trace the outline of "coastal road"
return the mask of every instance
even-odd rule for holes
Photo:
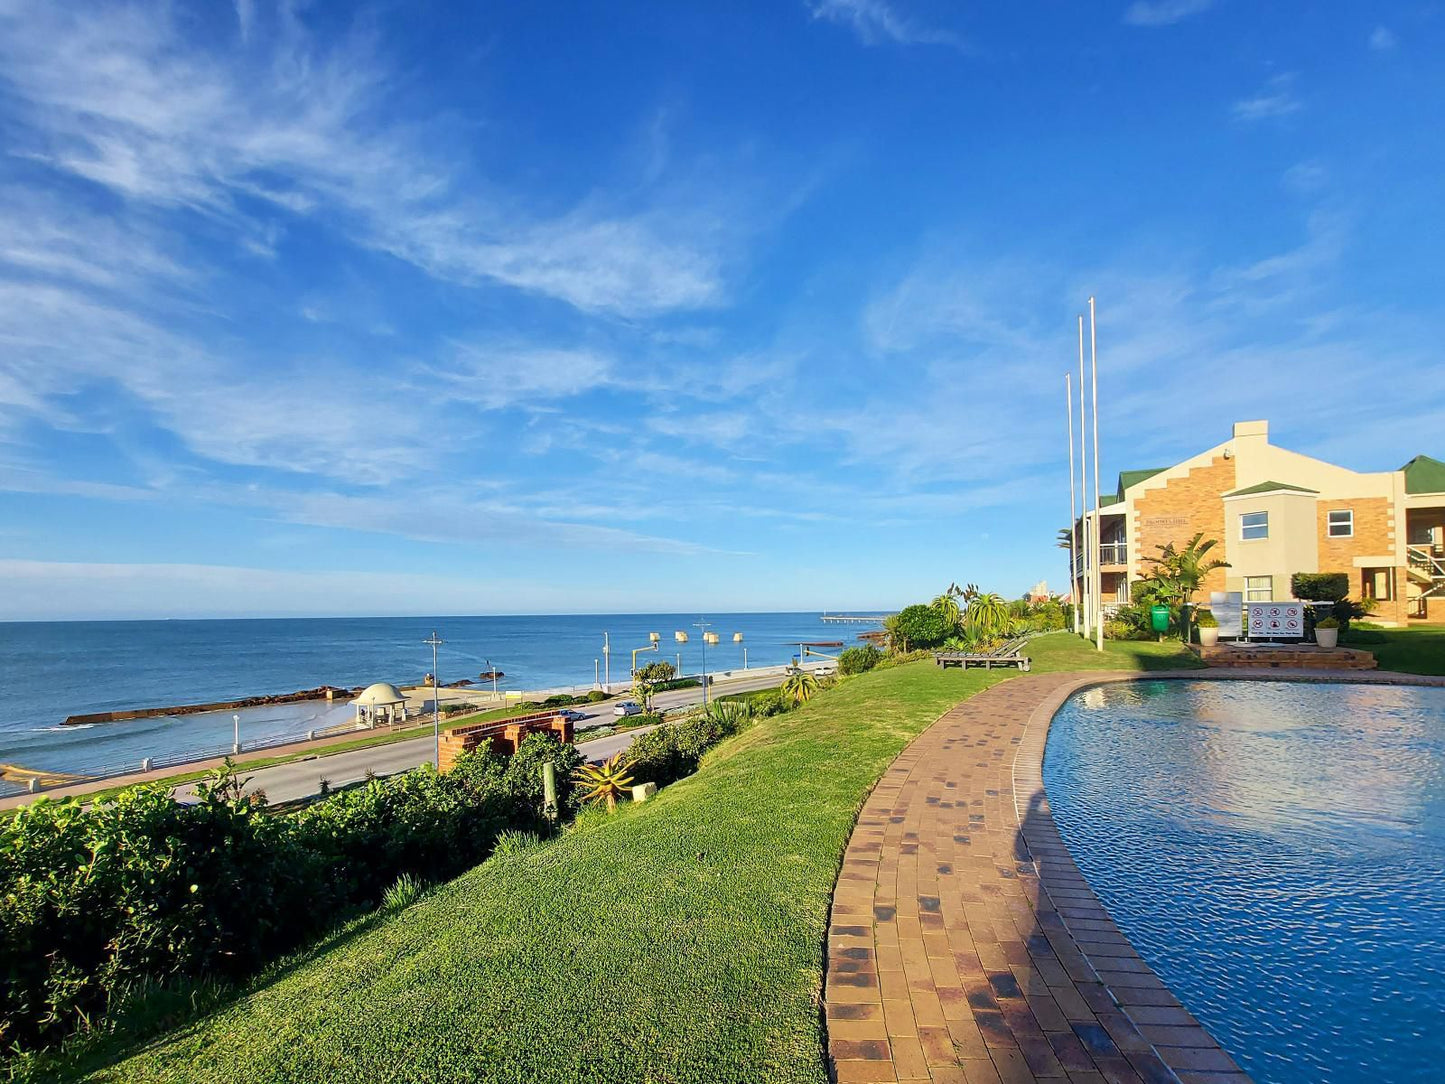
[[[320,792],[323,778],[333,790],[363,781],[369,771],[378,777],[398,774],[434,760],[435,744],[432,735],[373,747],[308,758],[256,770],[247,774],[247,792],[263,791],[272,804],[304,799]],[[635,737],[647,732],[648,727],[595,738],[578,746],[591,763],[600,762],[627,748]],[[714,696],[776,687],[782,679],[777,675],[714,684],[709,692]],[[701,689],[684,689],[656,694],[653,706],[672,711],[701,704]],[[626,697],[596,704],[586,711],[586,724],[612,723],[612,707]],[[182,802],[195,793],[193,783],[177,787],[173,792]]]

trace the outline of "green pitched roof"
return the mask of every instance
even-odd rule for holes
[[[1283,491],[1317,495],[1318,491],[1290,484],[1273,481],[1265,481],[1258,484],[1226,493],[1222,495],[1228,497],[1258,494],[1277,491]]]
[[[1445,463],[1424,455],[1418,455],[1402,468],[1405,475],[1405,489],[1408,494],[1445,492]]]
[[[1100,503],[1100,507],[1106,507],[1123,502],[1127,489],[1159,473],[1168,468],[1156,468],[1152,469],[1124,471],[1119,474],[1117,494],[1103,497]]]

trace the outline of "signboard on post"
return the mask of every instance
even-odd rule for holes
[[[1270,640],[1301,639],[1304,634],[1303,602],[1251,602],[1246,604],[1249,636],[1251,640]]]
[[[1243,592],[1210,592],[1210,608],[1219,623],[1219,634],[1221,639],[1240,639],[1243,635]]]

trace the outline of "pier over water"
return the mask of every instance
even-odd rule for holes
[[[830,623],[869,624],[882,624],[889,615],[868,615],[836,614],[824,613],[821,617],[822,621]]]

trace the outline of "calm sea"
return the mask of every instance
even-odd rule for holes
[[[491,664],[506,673],[501,689],[535,689],[592,685],[595,664],[602,665],[604,633],[610,638],[613,681],[626,681],[632,648],[646,645],[651,631],[662,635],[661,652],[639,658],[681,661],[684,672],[697,673],[702,661],[697,614],[623,615],[19,623],[0,623],[0,763],[50,771],[103,772],[139,765],[142,758],[209,753],[231,744],[232,712],[99,724],[83,728],[59,726],[67,716],[136,708],[210,702],[331,685],[352,687],[377,681],[416,684],[432,669],[432,649],[421,642],[435,629],[446,642],[440,649],[438,671],[442,683],[476,677]],[[798,641],[841,640],[851,643],[866,626],[825,624],[816,612],[707,615],[722,643],[707,648],[709,670],[742,668],[745,647],[749,666],[780,664],[798,652]],[[243,710],[241,723],[244,742],[302,734],[350,717],[350,707],[313,702]],[[675,643],[676,629],[690,633],[688,644]]]

